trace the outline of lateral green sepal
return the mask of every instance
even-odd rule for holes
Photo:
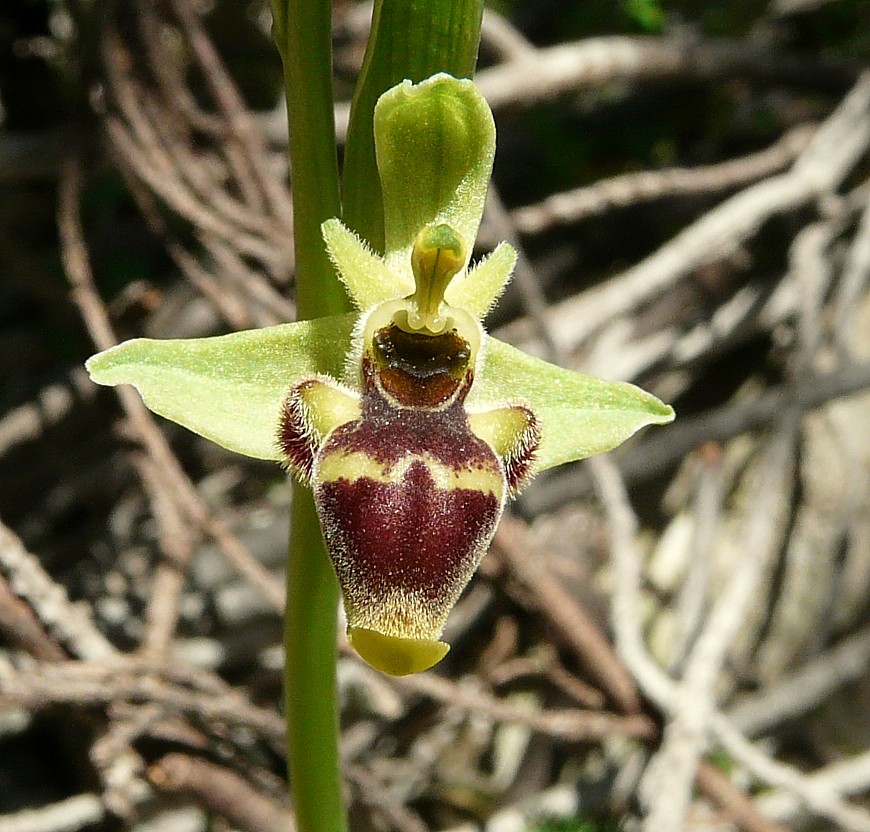
[[[93,381],[110,386],[126,383],[136,386],[149,409],[231,450],[259,459],[282,460],[276,441],[282,402],[292,386],[308,376],[324,374],[341,380],[357,314],[348,314],[200,339],[168,340],[134,339],[93,356],[86,365]]]
[[[536,472],[612,450],[646,425],[670,423],[674,418],[674,410],[654,396],[629,383],[608,381],[568,370],[536,358],[491,337],[486,343],[484,364],[468,399],[469,409],[511,403],[524,404],[534,412],[540,428],[541,440],[532,468]]]

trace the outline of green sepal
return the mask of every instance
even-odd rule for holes
[[[276,441],[281,405],[290,388],[302,379],[319,373],[342,379],[344,363],[357,315],[354,313],[200,339],[168,340],[134,339],[91,357],[86,365],[93,381],[107,386],[128,383],[136,387],[151,410],[231,450],[259,459],[282,460]]]
[[[612,450],[646,425],[670,423],[674,418],[674,410],[654,396],[629,383],[607,381],[565,369],[531,356],[491,337],[486,343],[485,362],[467,402],[470,409],[512,403],[528,405],[537,418],[541,433],[541,442],[532,467],[533,472],[538,472],[569,462]]]
[[[376,166],[373,127],[373,113],[378,99],[385,91],[406,79],[419,82],[438,72],[445,72],[457,78],[471,78],[474,72],[480,40],[483,0],[426,0],[419,2],[404,0],[374,0],[371,31],[362,68],[352,103],[343,167],[343,220],[377,251],[384,252],[384,224],[381,188]]]
[[[410,274],[410,253],[417,234],[426,226],[446,223],[459,233],[470,254],[481,219],[495,151],[495,126],[487,102],[471,81],[457,79],[445,74],[438,74],[416,85],[407,80],[382,94],[375,108],[374,129],[377,162],[383,192],[386,263],[393,272]]]

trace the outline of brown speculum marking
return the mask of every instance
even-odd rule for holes
[[[471,358],[470,345],[454,330],[437,336],[405,331],[394,323],[375,332],[372,345],[375,368],[384,391],[401,405],[407,407],[433,408],[443,404],[454,396],[465,378]]]

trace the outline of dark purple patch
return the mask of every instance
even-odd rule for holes
[[[305,409],[302,399],[301,393],[310,382],[303,382],[291,390],[282,406],[278,434],[278,442],[288,464],[303,480],[309,481],[312,473],[314,458],[317,448],[305,423]]]
[[[336,450],[363,451],[376,461],[387,466],[394,464],[407,455],[430,454],[440,462],[457,470],[479,468],[500,472],[501,467],[491,448],[471,432],[461,400],[441,411],[419,410],[393,407],[376,391],[364,394],[362,401],[362,418],[340,427],[333,432],[323,450],[326,455]]]
[[[327,544],[345,593],[353,604],[369,604],[397,589],[443,603],[452,601],[470,577],[493,533],[501,512],[501,501],[493,494],[473,489],[441,490],[435,483],[426,465],[418,459],[409,466],[401,484],[383,483],[364,476],[351,481],[344,479],[317,485],[315,494]]]
[[[526,416],[527,426],[520,437],[514,449],[504,462],[505,472],[509,493],[514,496],[518,491],[528,480],[538,447],[540,443],[540,429],[536,418],[533,412],[525,407],[517,406]]]

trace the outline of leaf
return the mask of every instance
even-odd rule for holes
[[[86,365],[94,382],[112,386],[128,382],[138,389],[149,409],[231,450],[256,458],[276,460],[283,458],[276,445],[276,434],[282,402],[290,387],[302,379],[320,373],[341,379],[357,314],[348,314],[208,338],[177,340],[134,339],[93,356]]]
[[[470,255],[481,218],[495,150],[495,129],[492,115],[484,98],[471,81],[457,79],[442,73],[415,85],[408,80],[382,94],[375,109],[374,126],[377,161],[383,192],[386,261],[391,270],[410,274],[410,251],[416,235],[426,226],[445,222],[461,235]]]
[[[607,381],[568,370],[530,356],[494,338],[487,340],[483,369],[476,380],[468,404],[477,407],[516,403],[528,405],[538,418],[541,430],[541,443],[535,459],[534,470],[541,471],[575,460],[612,450],[645,425],[670,423],[674,417],[674,410],[650,394],[628,383]]]

